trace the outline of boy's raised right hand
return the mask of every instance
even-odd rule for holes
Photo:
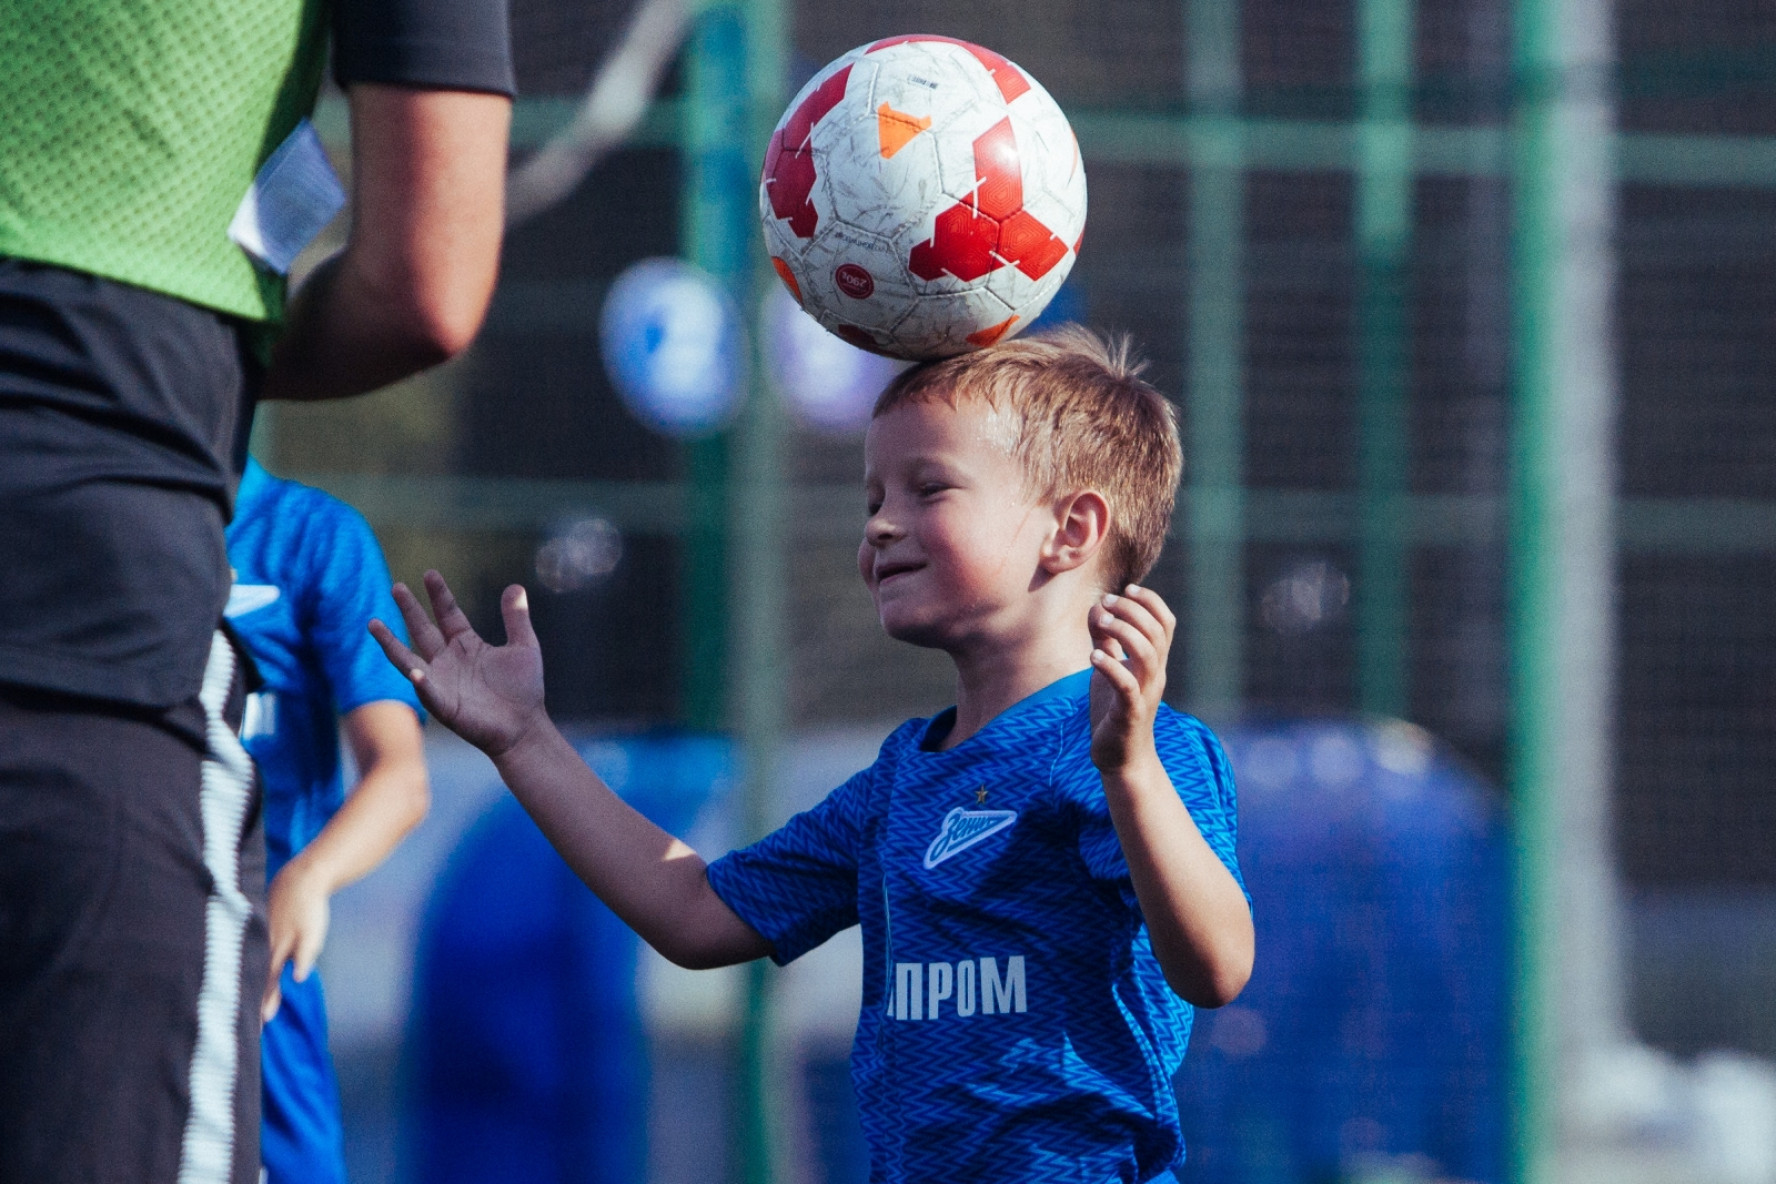
[[[488,645],[474,630],[439,572],[428,570],[424,579],[436,625],[407,585],[397,583],[392,590],[412,640],[412,649],[402,643],[382,621],[372,620],[368,627],[390,661],[410,679],[426,709],[454,732],[497,759],[541,722],[546,721],[542,659],[529,616],[525,589],[513,584],[502,595],[501,607],[507,638],[505,646]]]
[[[614,795],[549,721],[544,709],[542,660],[522,587],[509,586],[501,598],[507,644],[492,647],[476,634],[440,576],[433,570],[424,577],[433,612],[430,617],[410,590],[397,583],[393,592],[413,640],[409,650],[379,621],[369,626],[388,658],[411,679],[425,705],[437,719],[495,759],[503,780],[568,864],[619,917],[669,960],[691,969],[722,966],[766,956],[773,945],[737,916],[711,888],[702,858]]]

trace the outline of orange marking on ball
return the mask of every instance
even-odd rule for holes
[[[931,118],[918,116],[896,110],[884,101],[877,110],[879,139],[881,154],[884,159],[891,158],[921,133],[929,129],[932,123]]]
[[[775,270],[796,300],[799,306],[803,303],[803,299],[799,284],[790,268],[784,260],[772,255],[771,261]]]
[[[1019,317],[1015,315],[1000,323],[966,335],[966,339],[970,344],[983,348],[993,345],[1003,338]]]

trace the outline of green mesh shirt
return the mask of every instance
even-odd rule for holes
[[[259,322],[277,320],[282,314],[283,278],[259,268],[227,236],[227,226],[259,167],[313,106],[323,66],[328,28],[326,0],[0,0],[0,254],[92,273]]]

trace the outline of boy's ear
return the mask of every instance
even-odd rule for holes
[[[1073,493],[1059,500],[1056,505],[1056,529],[1049,539],[1042,554],[1042,567],[1051,574],[1077,569],[1089,563],[1099,552],[1107,540],[1110,523],[1110,508],[1106,498],[1096,490],[1087,489]]]

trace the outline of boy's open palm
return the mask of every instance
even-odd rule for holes
[[[493,757],[505,752],[544,717],[543,669],[539,645],[529,618],[525,590],[517,584],[506,588],[500,604],[507,637],[506,645],[489,645],[473,629],[441,575],[428,570],[424,579],[436,623],[405,584],[395,584],[393,593],[412,639],[412,648],[402,644],[381,621],[371,621],[369,628],[388,658],[410,679],[425,707],[446,726]]]
[[[1093,764],[1104,773],[1126,770],[1136,760],[1154,751],[1153,724],[1165,689],[1167,658],[1175,627],[1175,616],[1157,593],[1131,584],[1122,595],[1108,594],[1091,610],[1088,622],[1093,643],[1090,697]]]

